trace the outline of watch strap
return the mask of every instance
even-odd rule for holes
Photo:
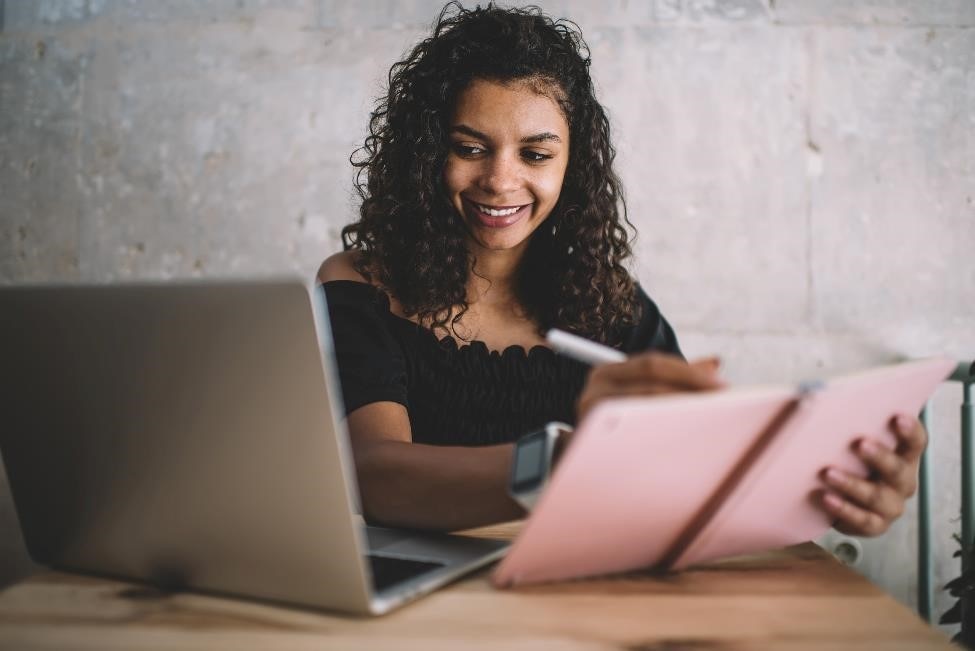
[[[513,499],[527,511],[531,512],[538,500],[551,474],[553,456],[560,436],[563,432],[572,430],[571,426],[561,422],[553,421],[546,424],[544,428],[525,435],[516,442],[513,454],[511,473],[509,484],[509,492]],[[522,455],[529,454],[529,447],[536,445],[539,440],[544,445],[540,453],[540,463],[533,469],[536,475],[527,477],[529,485],[526,487],[523,466],[526,462]],[[539,454],[537,450],[530,450],[531,455]]]

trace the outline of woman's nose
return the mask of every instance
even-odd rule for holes
[[[484,166],[481,171],[479,182],[481,189],[491,194],[498,195],[503,195],[519,189],[520,185],[520,172],[516,161],[511,160],[510,156],[497,154],[484,161]]]

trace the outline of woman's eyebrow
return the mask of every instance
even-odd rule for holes
[[[550,142],[561,143],[562,141],[558,135],[550,132],[544,132],[525,137],[521,139],[521,143],[531,143]],[[491,138],[485,134],[463,124],[460,124],[451,126],[450,133],[456,132],[489,142]]]
[[[482,140],[486,141],[491,139],[487,135],[476,130],[464,124],[459,124],[457,125],[453,125],[450,130],[451,133],[457,132]]]
[[[526,143],[553,142],[562,143],[561,138],[556,134],[548,132],[541,133],[526,137],[521,140],[521,142]]]

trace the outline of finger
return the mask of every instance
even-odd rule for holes
[[[721,359],[716,356],[709,356],[689,362],[692,365],[703,366],[710,370],[717,372],[721,366]]]
[[[822,503],[825,510],[835,519],[833,527],[840,531],[851,535],[870,536],[880,535],[887,530],[890,523],[878,514],[860,507],[846,500],[834,493],[826,492],[822,498]]]
[[[604,365],[595,368],[592,373],[601,379],[616,383],[626,383],[634,381],[652,380],[683,385],[703,381],[709,374],[708,369],[703,366],[694,366],[677,356],[655,352],[648,352],[633,356],[622,362]]]
[[[683,392],[683,388],[657,382],[631,382],[631,383],[616,385],[603,385],[594,386],[587,396],[592,399],[601,399],[617,397],[629,397],[645,395],[662,395]]]
[[[922,455],[927,444],[928,437],[925,429],[916,417],[906,414],[897,414],[891,420],[890,429],[897,436],[898,442],[897,448],[903,458],[909,462],[917,461]]]
[[[603,380],[620,386],[635,381],[653,381],[670,385],[683,389],[699,389],[716,388],[721,385],[712,364],[699,364],[693,365],[676,356],[650,352],[631,357],[624,362],[599,366],[592,371],[593,379]]]
[[[885,446],[871,439],[861,439],[857,444],[855,452],[874,472],[881,481],[898,491],[901,495],[908,496],[912,494],[916,488],[916,479],[914,470],[914,464],[909,464],[896,453]]]
[[[577,404],[577,415],[580,419],[598,402],[602,400],[620,397],[646,396],[672,394],[684,390],[668,385],[650,382],[642,382],[622,385],[593,384],[580,397]]]
[[[850,474],[835,468],[828,468],[824,474],[824,479],[828,486],[840,496],[867,511],[873,512],[888,521],[892,521],[900,517],[904,510],[904,496],[892,487],[877,481],[870,481]]]

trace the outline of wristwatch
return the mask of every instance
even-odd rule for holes
[[[564,422],[548,422],[545,427],[521,437],[515,444],[512,460],[509,493],[526,511],[531,511],[549,478],[554,450],[561,434],[571,432],[573,428]]]

